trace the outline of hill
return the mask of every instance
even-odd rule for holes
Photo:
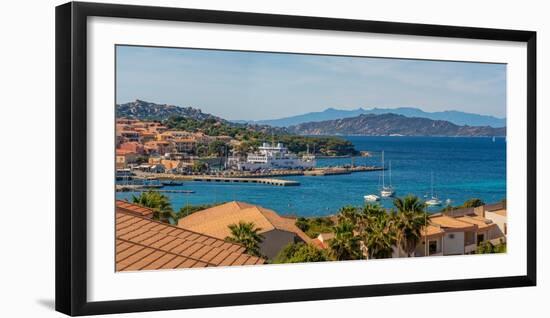
[[[116,105],[116,118],[128,118],[144,120],[165,120],[171,117],[183,117],[201,121],[211,119],[218,121],[225,122],[225,120],[216,116],[207,113],[203,113],[200,109],[189,107],[183,107],[165,104],[158,104],[137,99],[135,101]]]
[[[457,125],[482,126],[501,127],[506,127],[506,119],[492,116],[456,111],[426,112],[418,108],[410,107],[402,107],[393,109],[387,108],[378,108],[366,109],[360,108],[353,110],[342,110],[329,108],[321,112],[312,112],[294,116],[271,120],[251,121],[248,122],[267,125],[278,127],[286,127],[308,122],[313,122],[331,120],[354,117],[364,114],[378,114],[392,113],[409,117],[418,117],[436,120],[443,120],[448,121]],[[240,122],[247,122],[245,121],[237,121]]]
[[[397,114],[390,113],[380,115],[368,114],[364,114],[354,117],[327,121],[304,123],[289,127],[289,132],[304,135],[350,135],[383,136],[395,135],[406,136],[503,136],[507,133],[505,128],[495,128],[487,126],[477,126],[457,125],[447,121],[415,117],[408,117]]]

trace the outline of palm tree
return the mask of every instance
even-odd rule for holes
[[[422,229],[429,224],[429,220],[425,211],[425,206],[423,202],[415,196],[409,195],[402,199],[398,198],[394,200],[394,204],[398,211],[393,217],[392,224],[396,232],[396,237],[398,245],[402,250],[406,252],[408,257],[412,255],[421,239],[422,235]]]
[[[226,237],[226,241],[239,244],[245,247],[247,253],[254,256],[263,257],[260,252],[260,245],[262,242],[264,237],[260,234],[259,235],[260,228],[256,228],[253,222],[248,223],[240,220],[238,224],[232,224],[228,226],[232,235]]]
[[[355,229],[358,233],[359,236],[364,237],[365,233],[372,222],[376,222],[377,218],[386,217],[388,212],[378,204],[372,204],[368,203],[363,207],[358,216],[356,224]]]
[[[408,195],[403,198],[396,198],[393,203],[396,208],[397,208],[398,212],[404,211],[415,212],[423,212],[425,209],[425,204],[416,196],[412,195]]]
[[[385,214],[384,216],[372,217],[366,229],[363,241],[368,250],[369,258],[373,258],[377,259],[384,258],[391,258],[393,251],[393,247],[395,243],[396,239],[393,229],[390,225],[390,218]]]
[[[148,192],[143,192],[138,196],[132,195],[132,202],[152,209],[154,212],[153,219],[158,220],[162,222],[168,223],[175,224],[179,218],[178,214],[173,211],[169,198],[162,194],[157,191],[146,191]]]
[[[343,207],[339,210],[338,217],[339,222],[347,221],[348,222],[355,226],[358,222],[360,217],[360,215],[357,208],[353,206],[349,205]]]
[[[351,222],[346,220],[341,220],[337,225],[333,227],[333,231],[335,235],[333,239],[329,243],[330,248],[333,255],[336,260],[354,260],[363,258],[359,242],[360,238],[354,235],[354,226]]]

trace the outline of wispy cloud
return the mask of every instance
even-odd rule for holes
[[[501,116],[505,116],[506,93],[506,65],[492,64],[395,59],[263,53],[208,50],[119,47],[117,51],[117,102],[123,102],[137,98],[198,107],[208,112],[231,119],[258,119],[275,118],[333,107],[349,109],[368,106],[390,107],[416,106],[428,111],[448,110],[452,109]]]

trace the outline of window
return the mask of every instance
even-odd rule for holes
[[[485,234],[478,234],[477,237],[477,243],[479,244],[485,240],[484,235]]]
[[[455,235],[453,234],[449,234],[448,238],[449,236],[449,239],[454,239],[455,237]]]
[[[437,253],[437,241],[429,241],[429,255],[431,255]]]

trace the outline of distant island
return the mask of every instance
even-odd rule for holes
[[[227,135],[242,139],[245,143],[254,148],[258,146],[261,141],[270,140],[277,135],[279,140],[288,144],[293,152],[303,152],[307,150],[308,143],[317,143],[317,149],[323,149],[323,152],[340,155],[354,154],[356,152],[351,145],[339,139],[313,138],[306,138],[302,136],[330,136],[343,135],[388,136],[394,135],[401,136],[506,136],[506,127],[495,128],[488,125],[458,125],[452,122],[444,120],[436,120],[414,116],[406,116],[394,113],[372,114],[363,114],[340,119],[307,122],[287,127],[280,127],[257,123],[241,123],[233,122],[211,114],[203,112],[197,108],[154,103],[137,99],[131,102],[116,105],[116,118],[125,118],[163,122],[172,128],[200,131],[210,135]]]
[[[250,121],[241,120],[234,122],[243,123],[251,123],[264,125],[268,125],[276,127],[286,127],[293,126],[308,122],[315,122],[331,120],[354,117],[364,114],[373,114],[377,115],[391,113],[402,115],[409,117],[417,117],[435,120],[445,120],[457,125],[482,126],[490,126],[496,128],[506,126],[506,118],[498,118],[493,116],[483,115],[452,110],[436,112],[426,112],[418,108],[410,107],[401,107],[397,108],[376,108],[368,109],[360,108],[352,110],[345,110],[330,108],[320,112],[313,112],[277,119],[268,120]]]
[[[506,128],[495,128],[488,126],[460,126],[447,121],[415,117],[408,117],[401,115],[390,113],[378,115],[368,114],[359,115],[355,117],[317,122],[310,122],[288,127],[289,132],[302,135],[352,135],[375,136],[506,136]]]

